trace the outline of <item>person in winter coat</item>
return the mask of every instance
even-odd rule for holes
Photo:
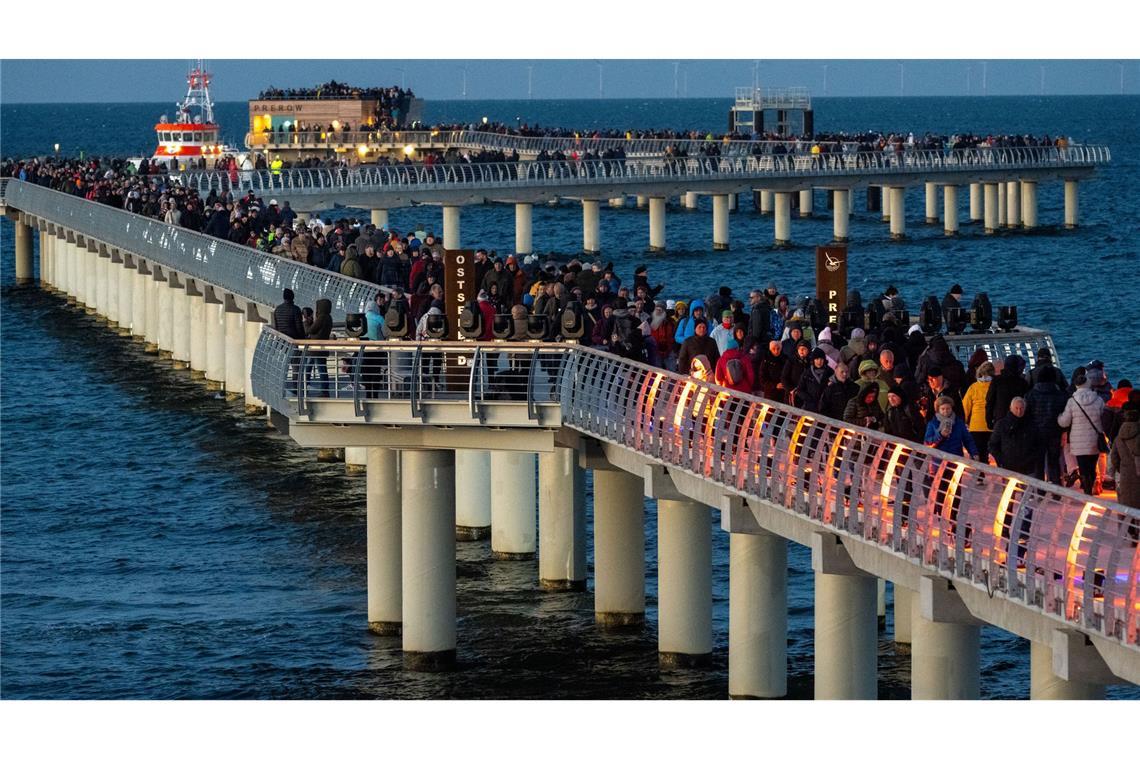
[[[1007,358],[1000,374],[992,382],[986,401],[986,419],[989,426],[993,428],[999,420],[1007,414],[1011,400],[1016,397],[1023,397],[1029,392],[1029,386],[1022,374],[1026,362],[1020,356],[1014,355]]]
[[[307,353],[303,372],[308,381],[309,385],[313,387],[315,395],[328,397],[329,393],[329,377],[327,367],[327,351],[310,349]],[[327,340],[331,338],[332,324],[331,313],[332,303],[330,299],[318,299],[315,304],[315,311],[312,321],[305,326],[306,339],[313,340]]]
[[[698,320],[695,326],[696,333],[684,341],[681,345],[678,356],[678,372],[687,372],[694,357],[704,355],[708,361],[710,372],[714,367],[720,356],[716,343],[708,335],[708,324],[703,320]]]
[[[650,320],[651,337],[653,338],[660,367],[671,370],[675,368],[674,361],[677,347],[674,341],[676,326],[673,318],[669,315],[664,301],[656,301]]]
[[[1105,402],[1091,387],[1087,374],[1081,374],[1076,377],[1077,389],[1057,419],[1058,425],[1062,428],[1069,428],[1068,445],[1076,458],[1083,491],[1092,496],[1096,487],[1096,471],[1100,450],[1099,445],[1103,432],[1099,427]]]
[[[384,323],[384,314],[387,297],[385,293],[382,291],[377,294],[376,298],[367,305],[365,315],[367,329],[364,338],[373,341],[383,340],[386,335],[386,329]]]
[[[985,348],[979,347],[970,357],[966,366],[966,381],[963,390],[964,394],[978,379],[977,369],[984,363],[989,361],[988,353]],[[996,373],[996,369],[991,374],[991,378]],[[963,400],[965,404],[965,398]]]
[[[962,401],[965,422],[979,450],[980,461],[988,462],[988,443],[992,429],[987,423],[986,414],[987,396],[990,391],[995,372],[994,364],[987,360],[979,364],[975,372],[976,381],[968,387]]]
[[[917,381],[921,384],[925,381],[933,368],[939,368],[949,385],[956,389],[962,388],[965,380],[965,370],[961,362],[956,359],[950,349],[944,336],[936,335],[931,338],[929,346],[917,362],[915,376]]]
[[[810,412],[819,412],[823,394],[833,373],[827,362],[827,357],[824,351],[818,346],[809,353],[809,364],[802,373],[796,387],[794,397],[796,406]]]
[[[893,383],[887,390],[888,405],[884,415],[883,432],[917,443],[921,443],[923,439],[924,425],[920,414],[914,404],[910,400],[902,386]]]
[[[783,383],[783,373],[787,360],[782,351],[782,344],[776,340],[769,340],[767,351],[762,352],[757,361],[755,381],[755,389],[765,398],[780,403],[784,403],[786,399],[786,389]]]
[[[978,449],[963,420],[955,411],[955,400],[948,396],[939,396],[935,401],[933,406],[935,413],[927,424],[924,439],[926,445],[947,453],[961,456],[965,450],[973,458],[978,458]]]
[[[849,375],[858,375],[858,365],[865,359],[873,358],[867,355],[866,334],[862,328],[856,328],[851,331],[851,336],[846,346],[841,349],[839,358],[840,362],[848,365]]]
[[[866,359],[861,361],[858,367],[858,379],[859,383],[873,382],[877,384],[879,388],[878,401],[882,410],[885,411],[887,402],[886,393],[889,387],[889,382],[883,378],[878,364],[872,359]]]
[[[848,367],[840,362],[835,368],[830,382],[824,390],[819,406],[819,413],[836,420],[842,420],[847,404],[858,392],[858,385],[850,379]]]
[[[820,333],[816,348],[823,351],[829,368],[834,370],[839,362],[840,356],[840,351],[833,344],[833,339],[831,327],[827,325]]]
[[[703,320],[705,308],[702,299],[695,299],[688,306],[688,312],[689,316],[679,316],[674,339],[678,344],[683,344],[683,342],[695,334],[695,326],[698,320]],[[684,371],[684,365],[679,365],[679,370]],[[678,304],[678,313],[680,313],[682,304]]]
[[[771,305],[762,291],[755,289],[750,292],[749,297],[751,311],[749,315],[748,328],[748,336],[762,345],[766,344],[771,334]]]
[[[993,456],[997,466],[1027,475],[1033,474],[1042,456],[1042,441],[1031,419],[1026,416],[1027,403],[1023,397],[1016,397],[1011,400],[1008,414],[996,423],[990,441],[990,451]]]
[[[787,394],[787,404],[798,405],[795,395],[795,390],[798,386],[801,377],[809,365],[810,346],[805,339],[798,342],[794,356],[787,361],[784,366],[781,381]]]
[[[716,383],[730,389],[751,394],[754,382],[754,374],[751,360],[742,347],[745,339],[746,327],[738,325],[734,330],[734,337],[739,345],[728,349],[719,358],[716,364],[714,376]]]
[[[848,423],[876,430],[881,430],[884,419],[884,413],[878,402],[879,388],[878,384],[874,382],[867,382],[860,385],[858,393],[849,401],[844,411],[843,420]]]
[[[1111,469],[1116,474],[1117,500],[1119,504],[1132,507],[1140,507],[1140,404],[1129,402],[1123,406],[1123,420],[1109,456]]]
[[[904,341],[902,349],[906,357],[906,363],[908,367],[917,368],[917,363],[919,358],[927,349],[927,345],[926,340],[918,324],[911,326]]]
[[[731,310],[726,309],[721,312],[721,322],[714,327],[710,333],[710,337],[716,342],[719,352],[722,354],[735,344],[737,348],[741,346],[733,337],[734,327],[733,314]]]
[[[1027,407],[1027,416],[1036,428],[1042,444],[1042,454],[1034,471],[1034,477],[1056,484],[1061,484],[1062,469],[1061,464],[1062,442],[1062,430],[1058,423],[1058,418],[1064,409],[1069,397],[1061,386],[1063,377],[1054,366],[1040,367],[1041,372],[1037,373],[1036,380],[1026,397]]]
[[[272,316],[273,320],[273,329],[292,339],[299,340],[305,338],[305,329],[302,319],[301,310],[294,303],[294,292],[286,287],[283,292],[283,302],[275,308]]]
[[[928,370],[924,381],[920,387],[920,392],[918,401],[919,409],[927,423],[934,418],[936,411],[934,402],[941,396],[949,397],[953,402],[955,407],[954,412],[959,418],[964,418],[964,412],[958,387],[951,384],[943,374],[941,367],[935,366]]]

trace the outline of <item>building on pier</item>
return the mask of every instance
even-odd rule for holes
[[[729,113],[728,132],[747,136],[755,134],[773,134],[783,137],[812,137],[814,133],[814,118],[810,94],[804,87],[777,88],[737,87],[734,103]]]

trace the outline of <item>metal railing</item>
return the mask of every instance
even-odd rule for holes
[[[783,155],[735,158],[711,157],[489,163],[374,166],[247,171],[238,172],[236,182],[227,171],[186,172],[175,180],[204,194],[214,191],[291,193],[300,195],[336,192],[430,191],[461,186],[476,189],[513,189],[564,186],[664,183],[736,180],[755,183],[773,179],[858,178],[866,175],[907,177],[932,172],[968,173],[1068,167],[1087,168],[1110,161],[1110,152],[1105,146],[1081,146],[1066,148],[989,148],[952,151],[916,151],[899,154],[880,153],[830,154],[799,156]]]
[[[760,499],[839,533],[858,537],[935,573],[985,589],[1087,631],[1094,631],[1133,647],[1140,645],[1140,510],[1128,508],[879,433],[575,345],[561,345],[553,356],[543,346],[534,353],[525,384],[520,371],[509,401],[533,404],[560,404],[563,424],[600,440],[615,443],[751,498]],[[278,411],[298,418],[314,403],[361,403],[359,399],[394,394],[409,404],[414,417],[425,393],[424,383],[439,381],[422,363],[425,355],[461,351],[469,359],[466,370],[450,377],[452,401],[470,400],[471,424],[480,424],[478,406],[499,400],[480,355],[536,351],[508,343],[456,344],[321,344],[319,349],[343,365],[345,379],[330,387],[304,379],[305,346],[266,329],[255,350],[254,392]],[[384,372],[402,359],[411,373],[394,380]],[[372,361],[377,384],[357,382]],[[546,361],[541,378],[533,368]]]

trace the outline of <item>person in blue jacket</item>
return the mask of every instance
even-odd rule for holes
[[[935,402],[935,414],[927,425],[924,443],[948,454],[962,455],[965,450],[972,459],[977,459],[979,451],[963,420],[955,412],[954,400],[948,396],[939,396]]]

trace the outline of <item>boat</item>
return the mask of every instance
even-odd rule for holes
[[[238,148],[223,143],[220,137],[220,127],[214,118],[213,103],[208,89],[212,78],[202,61],[198,61],[187,75],[188,90],[184,99],[176,105],[176,115],[172,120],[164,113],[154,127],[158,144],[150,160],[164,163],[173,171],[183,171],[196,169],[212,169],[217,159],[227,156],[236,156],[239,165],[248,161],[245,152]]]

